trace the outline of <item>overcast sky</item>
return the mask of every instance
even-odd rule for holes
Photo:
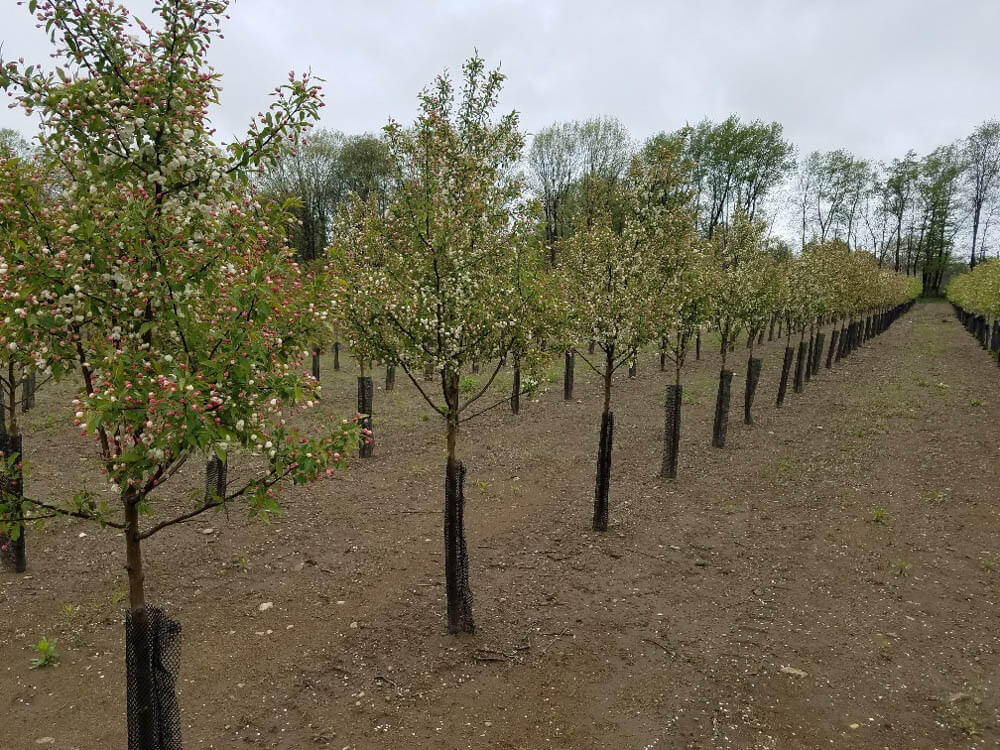
[[[555,121],[607,114],[618,116],[637,139],[707,117],[720,119],[733,112],[745,119],[779,120],[801,153],[843,147],[867,157],[892,158],[912,148],[921,153],[964,136],[983,120],[1000,115],[1000,0],[685,0],[590,2],[584,0],[398,1],[340,2],[333,0],[235,0],[224,38],[213,50],[211,61],[224,76],[222,105],[215,118],[223,138],[241,131],[249,115],[265,105],[267,92],[291,70],[310,69],[327,80],[323,125],[350,133],[378,130],[390,115],[405,122],[415,115],[415,93],[446,68],[456,73],[474,48],[508,75],[502,106],[519,110],[528,132]],[[16,0],[0,0],[0,34],[4,56],[47,62],[48,40]],[[30,125],[17,110],[0,109],[0,125],[28,130]],[[130,0],[125,4],[140,15],[148,15],[149,0]]]

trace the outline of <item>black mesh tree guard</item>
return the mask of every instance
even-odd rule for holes
[[[449,633],[474,632],[475,628],[472,611],[472,595],[469,584],[469,574],[468,557],[464,528],[464,490],[465,468],[463,463],[449,458],[446,467],[444,535],[445,547],[446,589]]]
[[[362,428],[370,433],[372,429],[373,389],[373,379],[369,376],[359,376],[357,380],[358,412],[361,416],[359,422]],[[373,456],[374,439],[372,434],[362,434],[359,439],[359,457],[365,458]]]
[[[6,401],[5,388],[0,384],[0,440],[6,437],[7,433],[6,420],[7,410],[5,402]]]
[[[727,436],[730,405],[731,385],[734,371],[723,368],[720,372],[715,414],[713,424],[713,432],[712,445],[717,448],[724,448]]]
[[[312,376],[318,381],[320,378],[320,348],[314,348],[312,355]]]
[[[20,467],[23,448],[22,436],[5,434],[0,437],[0,450],[3,454],[2,460],[7,464],[10,458],[16,456],[9,470],[0,475],[0,491],[3,495],[5,504],[11,508],[9,520],[17,529],[10,535],[0,534],[0,559],[5,567],[19,573],[26,572],[26,538],[22,504],[19,499],[23,497],[23,474]]]
[[[837,347],[835,357],[835,361],[838,362],[843,358],[847,339],[847,330],[842,323],[840,330],[839,328],[835,332],[837,340]]]
[[[813,334],[811,334],[809,339],[808,344],[805,362],[804,374],[804,382],[807,383],[811,380],[812,371],[812,367],[811,365],[813,357],[815,339]]]
[[[682,386],[679,384],[667,385],[665,404],[664,449],[660,475],[665,478],[673,479],[677,477],[678,458],[679,454],[682,395]]]
[[[36,377],[33,369],[25,372],[22,381],[22,387],[21,408],[22,412],[27,412],[34,407],[35,403]]]
[[[637,360],[633,359],[630,363],[628,373],[628,377],[631,379],[635,379],[637,376]]]
[[[571,351],[567,350],[564,354],[564,400],[573,400],[574,381],[575,361],[575,354]]]
[[[471,370],[472,374],[478,374],[480,370],[479,362],[477,361],[473,361],[471,365]]]
[[[607,531],[609,520],[609,495],[612,455],[614,424],[614,417],[613,412],[602,413],[602,418],[597,465],[593,522],[592,526],[595,531]]]
[[[762,359],[752,357],[748,359],[745,389],[744,420],[747,425],[753,424],[752,408],[760,376],[762,365]]]
[[[333,367],[336,372],[340,370],[340,341],[334,341],[332,349],[333,349],[332,353],[334,358]]]
[[[125,619],[126,647],[126,682],[128,750],[182,750],[180,714],[175,688],[180,667],[181,649],[181,625],[158,608],[146,606],[144,618],[128,612]]]
[[[666,337],[661,337],[659,355],[660,371],[662,372],[666,370],[667,357],[666,353],[667,349],[667,341]]]
[[[806,344],[804,340],[800,340],[797,353],[793,386],[794,393],[802,393],[804,385],[804,368],[806,352]]]
[[[699,328],[696,332],[696,360],[700,360],[701,356],[701,329]]]
[[[813,376],[818,375],[821,364],[825,341],[825,333],[819,331],[816,335],[816,341],[813,353],[812,366],[812,372]]]
[[[221,460],[214,454],[209,457],[206,466],[205,495],[206,501],[215,498],[225,498],[228,480],[227,476],[228,472],[228,468],[227,461]]]
[[[385,384],[385,391],[393,391],[395,383],[395,366],[391,365],[386,365]]]
[[[521,384],[521,372],[519,364],[515,363],[513,370],[512,388],[510,398],[510,408],[513,415],[519,415],[520,406]]]
[[[795,352],[794,347],[786,346],[784,353],[781,376],[779,381],[779,385],[776,402],[776,407],[781,407],[784,402],[787,390],[788,381]]]

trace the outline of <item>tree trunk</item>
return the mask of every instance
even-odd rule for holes
[[[817,332],[816,335],[812,364],[812,372],[813,376],[817,376],[821,365],[825,341],[825,334],[822,332]]]
[[[745,390],[745,415],[744,420],[746,425],[753,424],[752,410],[755,394],[758,384],[762,366],[762,360],[751,355],[748,360],[747,367]]]
[[[370,376],[363,374],[357,378],[357,391],[358,413],[362,415],[360,421],[362,432],[359,438],[359,457],[364,458],[371,457],[373,453],[374,441],[372,428],[373,392],[373,382]],[[362,364],[362,374],[365,368]]]
[[[139,747],[143,750],[156,750],[158,743],[155,721],[154,697],[150,655],[150,632],[145,600],[143,565],[141,547],[138,505],[141,498],[133,492],[127,490],[122,499],[125,513],[126,569],[128,577],[129,610],[135,660],[134,685],[134,701],[130,695],[131,719],[137,733]]]
[[[724,448],[727,437],[731,390],[731,384],[734,372],[723,367],[720,371],[719,383],[713,427],[713,433],[712,446],[718,448]]]
[[[468,555],[464,531],[464,487],[465,467],[456,457],[458,431],[459,387],[459,374],[444,370],[442,377],[448,410],[446,439],[447,445],[447,462],[446,466],[444,530],[448,632],[453,635],[462,632],[471,633],[475,631],[472,609],[472,596],[469,584]]]
[[[610,409],[612,382],[614,363],[614,346],[607,348],[604,379],[604,399],[597,465],[593,522],[592,526],[594,531],[607,531],[609,522],[609,494],[612,457],[614,422],[614,416]]]
[[[811,379],[812,373],[812,364],[814,353],[815,338],[813,333],[811,331],[806,355],[804,377],[804,382],[808,383]]]
[[[0,460],[7,460],[12,456],[18,457],[10,468],[10,473],[0,478],[0,490],[10,508],[9,518],[16,525],[12,535],[0,535],[0,556],[15,573],[26,573],[26,527],[24,518],[23,491],[23,437],[18,431],[15,421],[10,434],[0,434]],[[0,413],[0,423],[4,418]]]
[[[664,450],[660,474],[661,477],[672,479],[677,477],[681,415],[682,395],[682,386],[678,383],[667,386],[665,406]]]
[[[312,376],[318,381],[320,378],[320,350],[318,347],[313,350],[312,357]]]
[[[796,361],[796,365],[793,388],[795,393],[802,393],[804,384],[804,366],[806,351],[806,344],[803,336],[800,340]]]
[[[333,367],[335,371],[340,371],[340,345],[339,341],[335,341],[333,345],[333,352],[334,360]]]
[[[575,355],[570,349],[564,352],[564,400],[568,401],[573,399],[575,360]]]
[[[225,498],[228,481],[227,480],[228,469],[227,462],[219,459],[218,456],[213,453],[209,458],[206,464],[206,471],[205,494],[204,498],[206,502]]]
[[[785,348],[781,374],[776,402],[776,407],[781,407],[784,402],[787,390],[788,381],[792,363],[795,353],[794,347],[790,346],[786,346]]]
[[[521,383],[521,375],[519,359],[515,359],[513,371],[513,378],[512,389],[510,399],[510,404],[511,412],[515,415],[519,414],[520,405]]]
[[[395,367],[392,365],[387,365],[385,377],[385,392],[394,391],[395,377]]]
[[[698,328],[696,334],[696,360],[700,360],[701,344],[701,330],[702,329]]]

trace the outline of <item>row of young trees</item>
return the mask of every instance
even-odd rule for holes
[[[674,422],[668,422],[664,474],[676,475],[681,375],[690,345],[707,326],[720,332],[722,365],[714,442],[724,446],[730,353],[743,333],[751,346],[747,382],[761,373],[752,346],[776,325],[799,338],[799,372],[807,335],[815,352],[819,328],[839,322],[854,340],[915,292],[911,285],[842,243],[817,243],[795,258],[769,236],[759,208],[790,155],[786,150],[722,181],[703,152],[717,135],[695,129],[653,138],[636,154],[622,149],[622,131],[609,119],[572,126],[571,190],[558,194],[558,212],[534,199],[521,169],[526,142],[517,114],[495,115],[504,76],[476,56],[465,64],[460,88],[445,74],[420,95],[420,114],[411,127],[391,122],[382,138],[364,144],[378,169],[338,172],[337,210],[312,225],[313,201],[280,181],[292,147],[312,148],[305,134],[322,104],[312,79],[292,74],[240,142],[216,144],[206,111],[219,96],[219,77],[204,61],[226,11],[224,0],[158,0],[159,27],[149,27],[109,0],[32,2],[27,5],[51,36],[62,65],[50,71],[19,62],[0,63],[0,84],[42,122],[33,156],[9,147],[0,151],[0,295],[4,460],[0,481],[0,529],[24,558],[25,524],[59,515],[88,520],[122,531],[129,591],[130,701],[138,708],[129,729],[137,747],[155,748],[158,730],[142,549],[146,538],[238,500],[263,517],[278,510],[275,491],[282,481],[308,482],[343,465],[367,425],[363,414],[300,435],[289,423],[296,410],[308,409],[319,396],[317,380],[305,372],[305,358],[336,328],[363,364],[377,359],[402,370],[442,420],[446,440],[444,533],[449,631],[475,630],[464,528],[462,425],[509,400],[490,402],[491,386],[505,365],[514,367],[514,403],[547,353],[555,350],[569,366],[578,358],[603,376],[604,394],[592,524],[599,531],[609,527],[614,373],[652,345],[674,364]],[[87,490],[60,500],[35,497],[22,481],[23,438],[15,407],[25,372],[39,379],[78,378],[75,424],[95,438],[98,458],[116,496],[114,504]],[[162,507],[162,487],[199,456],[211,464],[210,487],[186,508]],[[464,371],[488,366],[476,391],[459,387]],[[780,142],[780,128],[753,126],[754,140]],[[330,202],[330,182],[316,172],[316,203]],[[329,232],[334,242],[322,260],[311,259]],[[241,461],[235,481],[225,475],[230,457]]]
[[[947,297],[955,308],[960,320],[977,339],[983,347],[997,357],[1000,365],[1000,262],[992,260],[979,265],[970,272],[956,276],[950,283],[947,290]]]
[[[676,476],[682,369],[690,346],[704,326],[719,331],[721,368],[714,445],[724,447],[729,408],[728,393],[733,374],[726,361],[738,338],[746,334],[750,347],[746,415],[748,423],[761,363],[751,347],[781,320],[787,337],[800,337],[796,391],[818,362],[820,328],[836,323],[859,338],[858,324],[870,335],[873,320],[919,294],[920,282],[879,267],[875,258],[836,241],[811,245],[797,258],[767,236],[767,223],[751,218],[743,203],[711,226],[711,237],[699,227],[700,198],[688,152],[689,134],[657,137],[613,174],[590,171],[570,193],[558,197],[560,212],[546,214],[528,194],[517,168],[525,143],[516,112],[494,117],[503,76],[476,56],[466,63],[460,91],[446,74],[420,95],[420,116],[411,128],[391,123],[384,136],[394,163],[394,190],[387,205],[355,197],[340,215],[327,271],[337,293],[333,316],[360,361],[380,360],[401,368],[444,423],[447,451],[445,471],[445,557],[450,632],[474,631],[464,534],[463,466],[459,458],[461,425],[508,400],[482,403],[505,363],[514,366],[512,405],[548,349],[566,360],[568,398],[574,360],[579,359],[603,379],[603,400],[592,528],[608,529],[614,417],[612,406],[614,375],[652,345],[674,364],[675,379],[667,398],[673,409],[666,427],[665,475]],[[492,363],[474,391],[462,393],[460,377],[479,363]],[[537,216],[560,223],[539,234]]]

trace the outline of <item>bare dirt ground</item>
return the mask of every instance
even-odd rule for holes
[[[782,345],[767,346],[754,426],[741,424],[743,350],[738,347],[729,444],[723,451],[709,447],[718,361],[713,350],[687,372],[679,480],[659,480],[665,383],[652,351],[642,359],[637,380],[617,380],[611,531],[600,535],[589,530],[599,425],[599,384],[577,361],[577,401],[563,402],[558,361],[545,387],[516,417],[501,409],[468,426],[460,451],[468,467],[466,517],[478,630],[472,637],[449,637],[445,631],[441,523],[444,459],[441,424],[408,383],[375,397],[377,455],[333,479],[285,493],[287,514],[267,526],[248,521],[236,510],[169,531],[146,545],[148,599],[183,622],[184,640],[179,690],[186,748],[956,748],[1000,746],[1000,547],[1000,461],[1000,371],[941,303],[922,303],[893,327],[774,408]],[[29,538],[29,575],[0,574],[0,748],[124,748],[123,549],[117,533],[74,522],[51,525]],[[41,393],[28,422],[29,492],[55,496],[94,479],[91,442],[65,425],[64,393]],[[334,373],[324,357],[325,410],[347,414],[354,410],[354,364]],[[61,664],[31,671],[31,645],[43,635],[57,638]],[[167,502],[184,503],[203,481],[196,466],[172,488]]]

